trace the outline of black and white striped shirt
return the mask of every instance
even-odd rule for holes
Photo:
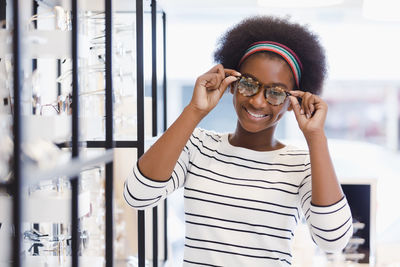
[[[196,128],[180,156],[170,179],[164,182],[155,181],[142,175],[136,165],[131,176],[125,182],[124,195],[126,200],[133,208],[142,209],[153,207],[179,187],[184,187],[185,221],[186,226],[184,260],[183,266],[288,266],[292,263],[291,246],[294,235],[294,229],[302,218],[306,219],[313,240],[322,249],[328,252],[339,251],[344,248],[352,234],[352,218],[346,197],[331,206],[318,206],[311,204],[311,169],[308,151],[289,146],[274,151],[260,152],[230,145],[227,134],[220,134]]]

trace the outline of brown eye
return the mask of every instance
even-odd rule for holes
[[[240,93],[245,96],[250,96],[255,95],[258,91],[258,84],[250,78],[244,77],[242,77],[239,81],[237,87]]]
[[[265,96],[268,102],[273,105],[279,105],[283,103],[286,97],[286,93],[283,88],[279,87],[270,87],[265,90]]]

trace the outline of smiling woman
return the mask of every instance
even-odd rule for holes
[[[132,173],[126,180],[124,194],[127,202],[136,209],[146,209],[154,206],[180,187],[184,187],[185,221],[186,226],[184,266],[286,266],[292,263],[291,246],[296,226],[302,218],[306,220],[312,239],[322,249],[328,252],[335,252],[343,249],[352,234],[352,218],[349,206],[339,184],[331,161],[324,129],[328,105],[317,95],[321,90],[326,70],[324,53],[316,36],[304,27],[286,20],[269,17],[253,17],[243,21],[228,31],[221,39],[215,58],[219,64],[197,78],[191,100],[179,117],[147,152],[138,161]],[[237,114],[237,126],[233,133],[219,133],[198,128],[198,123],[214,109],[228,87],[233,96],[233,105]],[[308,146],[308,151],[281,142],[275,136],[276,126],[287,111],[293,111]]]
[[[240,146],[249,146],[244,144],[240,145],[240,140],[250,140],[248,137],[240,135],[248,133],[254,138],[258,137],[260,138],[255,147],[247,147],[258,150],[271,150],[283,147],[283,144],[276,142],[271,145],[272,136],[275,130],[276,125],[290,106],[290,102],[285,93],[284,101],[275,106],[270,103],[272,97],[268,96],[267,93],[271,89],[264,88],[279,85],[283,91],[287,92],[293,89],[295,85],[292,72],[284,60],[277,58],[271,57],[267,54],[259,53],[251,56],[243,63],[240,69],[241,73],[254,77],[263,84],[263,89],[252,95],[245,94],[241,93],[240,87],[233,86],[231,91],[234,95],[233,100],[235,109],[238,116],[238,121],[236,130],[230,139],[231,143]],[[263,132],[263,134],[253,135],[253,133]]]

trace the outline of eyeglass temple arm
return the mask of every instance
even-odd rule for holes
[[[299,104],[301,105],[302,103],[302,98],[297,96],[296,97],[297,99]],[[289,92],[285,91],[287,97],[288,96],[294,96]]]

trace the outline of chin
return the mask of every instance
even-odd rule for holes
[[[257,133],[261,132],[275,129],[277,125],[277,121],[272,121],[260,123],[253,123],[239,120],[240,127],[242,127],[242,129],[249,133]]]
[[[257,133],[262,132],[275,127],[276,125],[277,124],[269,125],[253,125],[255,124],[249,125],[245,123],[239,122],[242,129],[249,133]]]

